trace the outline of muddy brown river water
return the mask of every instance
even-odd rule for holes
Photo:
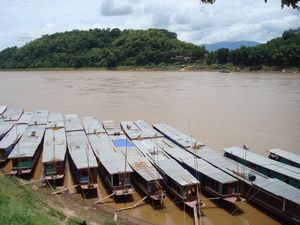
[[[116,121],[142,119],[149,123],[165,122],[188,134],[211,147],[221,152],[223,147],[247,145],[251,150],[266,156],[266,150],[273,147],[279,147],[300,154],[300,74],[284,73],[229,73],[207,72],[191,72],[99,71],[16,71],[6,72],[2,71],[0,75],[0,104],[23,107],[27,111],[42,109],[47,109],[52,112],[77,113],[80,117],[92,115],[101,120],[112,119]],[[239,203],[241,213],[231,216],[232,210],[222,206],[216,201],[205,200],[206,207],[202,209],[204,215],[201,223],[207,225],[232,224],[255,224],[274,225],[284,223],[262,209],[246,203]],[[171,198],[165,200],[166,210],[153,210],[150,204],[145,204],[133,210],[123,212],[138,217],[155,224],[193,224],[193,218],[188,213],[184,213],[183,208],[174,204]],[[110,200],[109,206],[113,208],[120,208],[133,204],[133,202],[115,204]],[[99,187],[99,194],[103,196],[107,194],[103,187]],[[139,194],[134,194],[134,202],[142,198]]]

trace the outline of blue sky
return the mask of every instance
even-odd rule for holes
[[[27,42],[43,35],[75,29],[106,28],[112,28],[117,27],[121,29],[130,28],[136,29],[159,28],[163,28],[177,33],[179,39],[197,44],[212,43],[222,41],[229,41],[246,40],[264,42],[280,35],[284,30],[300,27],[300,11],[285,7],[281,9],[281,0],[268,0],[268,4],[261,0],[217,0],[214,5],[200,3],[200,0],[188,0],[184,1],[174,0],[84,0],[0,0],[0,50],[10,46],[22,46]]]

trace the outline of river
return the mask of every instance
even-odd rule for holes
[[[149,123],[167,123],[184,132],[196,139],[221,152],[223,147],[247,145],[251,151],[267,156],[266,150],[275,147],[284,149],[300,154],[300,73],[244,73],[193,72],[113,71],[2,71],[0,74],[0,104],[22,107],[27,111],[42,109],[47,109],[52,112],[77,113],[80,117],[93,115],[97,117],[100,121],[110,119],[117,121],[128,120],[144,120]],[[207,225],[230,224],[280,224],[274,217],[258,208],[246,203],[240,206],[243,213],[232,217],[230,212],[216,206],[216,202],[207,201],[207,208],[203,209],[204,216],[202,221]],[[193,224],[192,218],[169,200],[165,200],[168,207],[164,210],[152,210],[149,204],[126,213],[139,217],[156,224],[188,224]],[[110,203],[112,207],[119,207],[114,204]],[[141,198],[136,194],[135,200]]]

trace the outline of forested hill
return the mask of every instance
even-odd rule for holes
[[[19,48],[15,47],[4,49],[0,54],[0,68],[6,69],[15,68],[60,68],[73,67],[77,68],[82,67],[101,67],[130,66],[135,66],[156,65],[162,63],[171,63],[180,58],[188,60],[196,60],[203,59],[205,53],[205,49],[190,43],[186,43],[178,40],[176,34],[168,31],[159,29],[139,30],[126,30],[122,31],[118,29],[91,29],[87,31],[72,30],[68,32],[45,35]]]
[[[98,67],[107,68],[124,67],[164,68],[179,69],[186,66],[192,69],[227,69],[246,68],[257,70],[266,67],[273,69],[294,68],[300,69],[300,28],[293,30],[285,31],[282,36],[271,40],[265,44],[261,44],[254,47],[242,47],[231,51],[225,47],[212,52],[207,52],[204,47],[200,47],[196,45],[178,40],[176,34],[162,29],[134,30],[126,30],[122,31],[116,28],[114,29],[93,29],[86,31],[75,30],[62,33],[58,33],[50,35],[45,35],[40,38],[30,42],[22,47],[13,47],[5,49],[0,52],[0,69],[50,68],[65,68]]]

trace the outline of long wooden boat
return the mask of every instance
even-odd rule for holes
[[[97,167],[98,169],[97,161],[92,150],[86,135],[78,117],[74,114],[69,115],[65,115],[65,120],[66,136],[68,148],[70,159],[70,163],[74,178],[75,178],[78,185],[84,190],[94,190],[98,188],[97,177]]]
[[[232,202],[232,197],[237,194],[238,180],[212,165],[202,159],[196,157],[190,153],[180,147],[164,137],[159,139],[155,139],[154,141],[161,149],[178,162],[192,174],[200,181],[202,190],[222,199],[228,201]]]
[[[134,147],[131,147],[130,150],[123,149],[122,151],[127,161],[135,173],[133,173],[132,178],[133,182],[148,196],[150,197],[155,207],[163,205],[163,200],[165,196],[165,191],[163,185],[163,179],[159,172],[150,162],[143,154]],[[131,143],[129,140],[127,142]]]
[[[45,125],[33,125],[27,127],[22,137],[18,143],[15,146],[10,154],[8,158],[12,160],[12,167],[11,174],[19,174],[19,175],[31,173],[33,169],[34,169],[39,158],[40,153],[42,149],[41,143],[44,135],[45,129]]]
[[[163,182],[167,190],[169,190],[176,198],[192,208],[198,205],[198,191],[199,181],[176,161],[167,155],[163,150],[157,143],[157,140],[159,140],[164,136],[156,131],[149,125],[143,121],[139,120],[137,121],[126,121],[121,123],[122,127],[124,131],[143,155],[147,157],[160,173],[163,178]]]
[[[7,133],[13,127],[17,121],[21,116],[23,112],[23,109],[17,108],[7,108],[6,111],[1,114],[0,119],[0,140],[2,140],[2,139]]]
[[[42,150],[42,142],[45,131],[46,125],[46,120],[39,120],[41,113],[47,117],[49,111],[35,111],[32,116],[24,133],[20,140],[15,146],[10,154],[8,158],[12,160],[12,167],[11,174],[15,174],[22,175],[30,174],[34,170],[39,159],[40,154]],[[36,121],[33,126],[32,121]]]
[[[193,154],[232,176],[238,179],[240,183],[239,186],[239,192],[242,193],[244,198],[257,204],[279,216],[286,220],[299,225],[300,217],[299,213],[300,209],[300,190],[284,182],[275,178],[270,178],[242,164],[224,156],[202,144],[201,147],[195,139],[191,144],[186,145],[185,149]],[[180,137],[182,133],[166,124],[155,124],[154,127],[161,132],[173,142],[178,144],[182,143],[182,139]],[[198,151],[193,150],[193,146],[199,146]]]
[[[6,161],[8,156],[25,131],[32,116],[32,112],[24,112],[21,117],[13,126],[10,130],[4,137],[0,142],[0,162],[2,162]]]
[[[171,157],[179,163],[199,180],[201,184],[201,188],[205,191],[215,196],[223,199],[232,201],[231,197],[235,195],[237,190],[237,186],[238,180],[229,175],[201,159],[195,159],[194,155],[193,155],[178,145],[175,144],[169,140],[156,130],[155,130],[149,125],[142,121],[132,121],[129,123],[128,121],[126,126],[124,124],[123,129],[126,127],[126,134],[128,129],[128,133],[134,138],[133,131],[129,132],[133,127],[135,132],[137,131],[145,135],[140,135],[140,137],[145,138],[152,138],[152,141]],[[175,140],[179,140],[181,146],[192,146],[191,141],[194,140],[182,134],[181,136]]]
[[[44,178],[50,181],[54,180],[60,183],[64,177],[65,162],[66,156],[67,145],[63,117],[63,115],[59,113],[51,113],[48,117],[43,146],[42,165],[43,163],[43,174]]]
[[[268,150],[269,154],[269,158],[295,167],[300,168],[300,155],[295,154],[278,148],[273,148],[275,149],[270,149]]]
[[[132,140],[136,147],[147,157],[160,173],[163,178],[163,182],[167,190],[176,198],[180,201],[184,203],[192,208],[198,205],[198,194],[197,192],[199,184],[200,184],[198,180],[178,163],[167,155],[160,147],[156,145],[154,141],[150,139],[145,139],[141,140]]]
[[[293,186],[300,189],[300,168],[298,168],[267,158],[250,151],[237,147],[232,147],[223,149],[225,153],[224,154],[225,156],[230,158],[251,168],[267,176],[272,178],[276,178]]]
[[[100,173],[105,182],[113,193],[117,196],[122,196],[131,195],[134,193],[134,189],[131,183],[131,178],[133,171],[127,162],[125,164],[125,158],[118,146],[118,138],[127,138],[124,136],[110,136],[106,134],[89,134],[88,137],[99,164]]]

